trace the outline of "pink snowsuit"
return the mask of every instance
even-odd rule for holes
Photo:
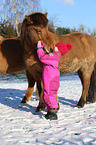
[[[49,109],[50,108],[58,108],[58,101],[57,103],[56,99],[57,92],[59,88],[59,83],[60,77],[59,79],[60,73],[58,69],[57,70],[58,66],[58,62],[60,61],[61,54],[59,55],[57,55],[57,52],[54,52],[49,54],[45,54],[42,48],[41,48],[37,50],[37,54],[40,60],[43,64],[43,79],[42,77],[43,81],[43,99],[45,104],[47,108],[47,112]]]

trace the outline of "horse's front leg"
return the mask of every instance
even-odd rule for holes
[[[32,95],[34,90],[35,81],[31,74],[27,71],[26,70],[26,74],[28,81],[28,88],[26,93],[24,97],[21,102],[21,103],[25,103],[29,101],[30,101]]]
[[[90,84],[90,79],[92,71],[93,70],[87,71],[89,72],[85,71],[87,72],[84,71],[84,72],[80,70],[79,69],[78,74],[80,78],[82,83],[82,88],[83,86],[82,90],[83,88],[81,97],[77,105],[77,107],[80,107],[78,108],[83,107],[84,107],[84,106],[86,103],[86,99],[89,88]]]
[[[39,95],[39,103],[37,107],[36,112],[40,111],[45,109],[45,107],[43,99],[43,85],[42,81],[38,81],[40,82],[37,82],[37,87]]]

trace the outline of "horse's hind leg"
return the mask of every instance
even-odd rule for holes
[[[43,86],[42,81],[38,82],[37,83],[37,87],[39,95],[39,103],[37,107],[36,112],[40,111],[45,109],[45,107],[43,99]]]
[[[26,74],[28,81],[28,88],[26,93],[23,99],[22,99],[21,103],[25,103],[29,101],[33,93],[34,89],[35,81],[31,74],[27,71],[26,70]]]
[[[90,83],[90,79],[94,66],[94,65],[90,67],[92,69],[87,71],[84,69],[82,69],[78,71],[78,74],[81,80],[82,85],[83,89],[82,87],[83,91],[82,89],[82,94],[80,99],[77,105],[77,107],[83,107],[84,106],[86,102],[86,98],[88,91]]]

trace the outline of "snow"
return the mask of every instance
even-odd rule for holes
[[[82,108],[77,109],[76,105],[80,97],[82,92],[82,88],[81,83],[77,75],[65,76],[61,76],[60,79],[60,87],[58,93],[59,100],[60,104],[60,109],[58,113],[58,120],[54,121],[47,120],[43,117],[46,113],[46,109],[43,111],[36,113],[35,111],[38,104],[38,101],[36,101],[34,92],[33,95],[30,101],[26,104],[22,104],[20,103],[26,91],[27,87],[27,81],[26,77],[21,75],[17,76],[5,75],[1,77],[0,84],[0,145],[48,145],[52,144],[57,145],[96,145],[96,103],[88,103]],[[34,91],[35,92],[35,88]]]

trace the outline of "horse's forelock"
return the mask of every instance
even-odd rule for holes
[[[48,25],[48,20],[44,14],[40,13],[35,13],[31,14],[27,17],[30,17],[31,21],[32,21],[34,26],[45,27]]]

